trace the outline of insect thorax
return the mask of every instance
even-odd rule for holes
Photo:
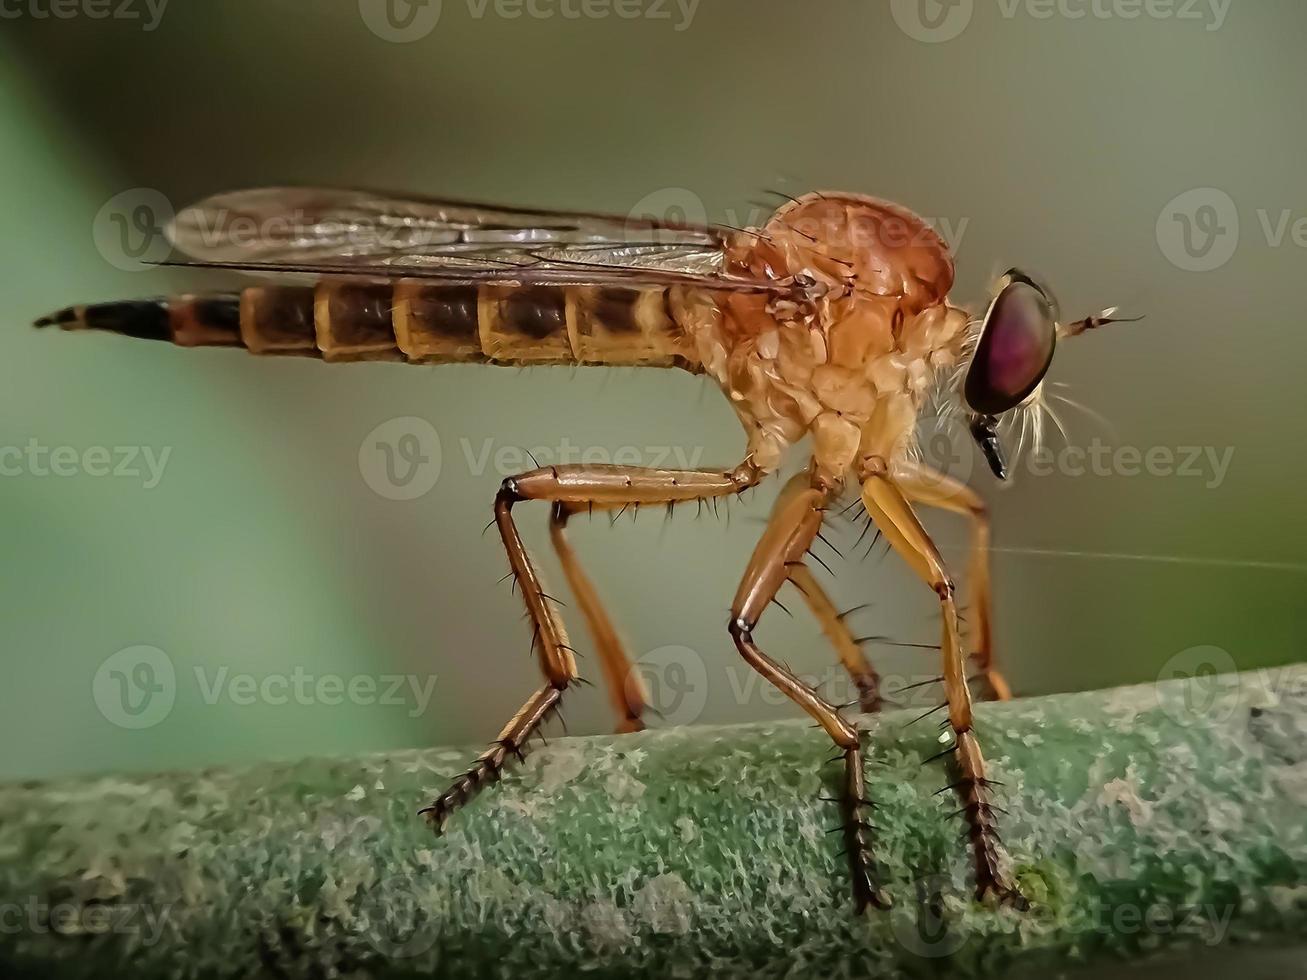
[[[939,373],[956,364],[966,332],[967,314],[946,303],[953,278],[953,262],[946,245],[922,218],[896,205],[857,196],[811,194],[782,207],[760,231],[741,231],[726,254],[730,271],[795,284],[787,293],[685,294],[678,311],[707,372],[721,384],[749,432],[751,455],[762,468],[775,469],[787,447],[811,432],[817,469],[834,479],[842,478],[856,459],[872,454],[890,461],[910,449],[919,412]]]

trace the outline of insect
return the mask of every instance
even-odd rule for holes
[[[641,729],[646,697],[619,635],[565,535],[569,519],[579,513],[720,500],[754,487],[778,470],[788,450],[807,435],[812,447],[808,468],[785,485],[735,594],[727,628],[740,657],[815,719],[839,750],[845,768],[839,802],[856,908],[889,905],[872,857],[860,732],[845,714],[759,647],[754,628],[785,582],[798,586],[858,687],[863,710],[881,705],[877,674],[806,561],[845,487],[855,489],[869,521],[938,599],[942,621],[941,674],[954,790],[962,803],[978,896],[1023,903],[1002,857],[985,760],[974,730],[968,669],[975,668],[985,697],[1011,697],[992,650],[986,506],[970,487],[926,467],[914,451],[916,426],[929,398],[941,391],[957,406],[996,477],[1007,470],[999,423],[1034,406],[1058,341],[1118,320],[1113,310],[1065,325],[1049,292],[1022,272],[1003,275],[984,316],[974,318],[948,301],[955,270],[948,246],[921,217],[894,203],[848,193],[815,193],[788,199],[760,228],[746,229],[392,197],[360,191],[272,188],[217,195],[179,213],[169,232],[189,265],[261,274],[265,281],[239,291],[64,308],[36,323],[117,333],[187,346],[232,346],[263,355],[305,356],[329,361],[390,360],[413,363],[592,364],[679,368],[706,375],[719,384],[746,430],[747,452],[731,469],[680,470],[582,464],[541,467],[503,480],[492,509],[514,581],[526,607],[543,682],[466,772],[420,812],[436,831],[516,759],[578,680],[575,650],[518,532],[519,504],[547,502],[551,541],[600,659],[621,732]],[[921,505],[965,514],[972,525],[971,620],[964,640],[952,575],[915,512]]]

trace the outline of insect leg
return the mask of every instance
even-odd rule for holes
[[[961,648],[953,582],[938,551],[897,483],[888,476],[883,460],[875,459],[863,467],[862,498],[869,512],[890,543],[939,597],[943,621],[943,673],[949,724],[956,738],[950,750],[959,775],[954,786],[962,802],[975,865],[977,894],[981,899],[990,894],[1019,906],[1025,903],[1001,864],[994,808],[989,799],[989,788],[983,755],[973,729],[972,705]]]
[[[967,589],[970,598],[971,642],[970,656],[980,670],[986,699],[1007,700],[1012,697],[1009,685],[994,663],[992,640],[992,610],[990,564],[990,548],[991,526],[987,505],[971,488],[956,480],[918,464],[905,463],[895,471],[895,481],[909,500],[963,515],[969,519],[972,531],[971,552]]]
[[[852,875],[855,904],[860,913],[870,904],[885,909],[891,902],[874,878],[867,837],[869,828],[860,815],[867,805],[859,731],[841,716],[838,710],[786,668],[766,655],[754,642],[753,631],[762,615],[794,567],[801,564],[823,521],[825,506],[832,496],[828,488],[811,486],[803,491],[786,495],[755,549],[733,602],[729,629],[740,654],[749,665],[811,715],[842,751],[846,767],[841,803],[846,847]]]
[[[510,756],[522,758],[529,738],[539,730],[551,710],[557,709],[564,691],[577,680],[575,657],[558,614],[521,539],[511,511],[516,503],[529,500],[547,501],[572,512],[585,509],[647,503],[673,504],[740,493],[758,483],[764,473],[749,460],[732,470],[656,470],[610,465],[576,465],[541,468],[505,480],[496,498],[493,510],[511,569],[534,629],[533,641],[547,684],[532,696],[468,770],[456,779],[447,791],[420,811],[436,832],[442,831],[452,813],[500,776]]]
[[[870,713],[881,710],[880,678],[847,625],[844,618],[810,569],[804,563],[789,566],[789,579],[801,593],[805,602],[817,620],[824,634],[835,648],[840,660],[859,693],[859,703],[862,711]],[[773,509],[773,515],[793,496],[811,486],[811,476],[806,472],[800,472],[790,479],[782,490]]]
[[[611,701],[618,718],[618,733],[638,732],[644,728],[641,716],[647,704],[648,695],[640,674],[631,670],[631,662],[624,645],[605,609],[593,584],[582,568],[565,533],[565,526],[572,512],[563,503],[555,503],[551,511],[550,532],[553,545],[571,590],[577,601],[597,650]]]
[[[453,812],[468,802],[487,784],[498,779],[511,755],[521,759],[528,741],[539,730],[550,711],[558,707],[563,693],[577,678],[575,658],[562,623],[522,542],[510,510],[519,498],[512,488],[512,479],[505,482],[495,500],[494,515],[509,560],[511,572],[519,588],[534,628],[533,641],[547,684],[534,694],[504,727],[497,738],[445,792],[420,812],[437,833],[441,832]]]

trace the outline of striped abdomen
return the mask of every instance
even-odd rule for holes
[[[65,309],[37,322],[38,326],[57,324],[69,329],[97,329],[188,346],[242,346],[254,354],[304,356],[332,361],[393,360],[415,363],[598,364],[697,368],[690,343],[674,317],[671,290],[603,287],[434,285],[413,279],[382,283],[340,279],[320,281],[316,286],[255,286],[239,292],[105,303]]]

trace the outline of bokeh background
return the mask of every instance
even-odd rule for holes
[[[772,190],[843,189],[894,198],[937,220],[958,246],[958,302],[982,303],[993,274],[1015,263],[1040,273],[1077,317],[1117,302],[1149,318],[1066,344],[1051,377],[1103,419],[1064,408],[1072,448],[1102,447],[1097,473],[1065,455],[1000,487],[963,452],[950,462],[993,502],[998,651],[1017,690],[1029,694],[1149,680],[1175,672],[1273,666],[1300,659],[1307,639],[1302,368],[1307,352],[1300,289],[1307,257],[1302,47],[1307,10],[1298,0],[1158,5],[998,0],[785,3],[769,0],[596,4],[308,2],[73,4],[12,0],[0,18],[0,257],[2,261],[0,595],[5,651],[0,697],[0,778],[184,766],[488,739],[538,681],[495,535],[483,535],[496,485],[532,453],[731,465],[744,445],[730,409],[708,383],[680,372],[327,365],[29,329],[31,319],[63,304],[217,285],[216,279],[130,267],[154,242],[165,210],[217,190],[271,183],[364,185],[515,203],[612,211],[698,209],[715,221],[758,220]],[[729,722],[794,714],[739,663],[724,628],[729,602],[778,483],[733,507],[730,523],[660,515],[577,525],[573,538],[650,677],[669,722]],[[935,602],[894,555],[829,560],[840,605],[874,604],[856,615],[860,632],[934,643]],[[846,693],[815,625],[791,593],[759,628],[763,645],[835,694]],[[931,652],[874,646],[878,663],[897,681],[934,674]],[[607,731],[612,720],[599,689],[569,698],[571,732]],[[930,516],[949,559],[964,568],[965,528],[953,518]],[[384,442],[428,457],[398,483],[383,470]],[[522,508],[525,535],[550,570],[544,509]],[[104,454],[137,474],[101,475]]]

